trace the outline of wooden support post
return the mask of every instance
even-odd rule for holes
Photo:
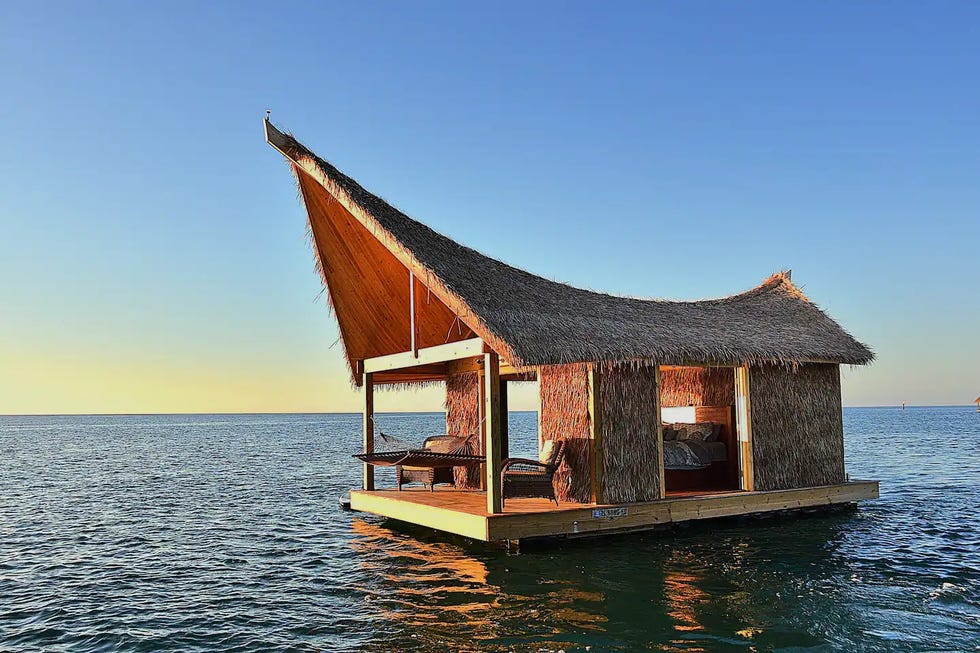
[[[486,411],[486,382],[484,372],[484,356],[481,354],[479,361],[477,398],[478,402],[477,410],[479,422],[479,453],[485,455],[487,451],[487,431],[486,427],[487,421],[485,417]],[[483,491],[487,490],[487,466],[485,461],[480,467],[479,482],[479,489]]]
[[[740,483],[741,490],[754,491],[754,473],[752,443],[750,390],[749,377],[749,367],[743,366],[735,368],[736,422]]]
[[[500,471],[501,465],[501,423],[500,398],[499,357],[494,353],[484,353],[484,361],[483,386],[484,390],[483,425],[485,436],[486,468],[485,484],[487,501],[487,513],[494,514],[502,512]]]
[[[660,400],[661,390],[661,377],[660,366],[655,367],[655,382],[656,386],[655,393],[656,434],[658,446],[656,458],[656,462],[659,479],[659,489],[658,496],[661,500],[666,497],[664,456],[664,447]]]
[[[537,452],[540,453],[544,444],[543,435],[542,406],[541,377],[541,367],[535,369],[538,390],[536,399],[537,417]]]
[[[374,388],[373,373],[367,372],[363,376],[364,399],[363,414],[362,443],[364,452],[373,452],[374,448]],[[362,485],[364,490],[375,490],[375,482],[374,465],[363,463],[363,478]]]
[[[508,394],[508,382],[502,378],[499,383],[500,426],[501,459],[506,459],[509,455],[509,417]]]
[[[590,445],[592,464],[592,491],[593,501],[598,504],[603,502],[603,468],[602,431],[599,396],[601,380],[600,373],[592,363],[588,367],[588,383],[589,401],[588,405],[590,434]]]

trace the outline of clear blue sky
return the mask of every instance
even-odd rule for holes
[[[304,217],[285,164],[261,139],[263,112],[368,187],[438,230],[510,263],[578,285],[625,294],[679,298],[717,296],[751,287],[775,270],[789,267],[811,297],[880,355],[874,366],[844,371],[846,404],[969,403],[980,391],[980,83],[980,5],[965,3],[398,3],[66,3],[0,2],[0,112],[6,124],[0,163],[0,413],[189,410],[342,410],[356,407],[304,236]],[[394,406],[438,407],[438,394],[387,400]]]

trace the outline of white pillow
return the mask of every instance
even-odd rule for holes
[[[557,444],[555,440],[549,440],[542,443],[539,455],[539,461],[543,463],[550,464],[551,461],[554,455]]]

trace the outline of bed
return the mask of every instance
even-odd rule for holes
[[[728,448],[726,442],[718,440],[723,425],[715,422],[697,422],[695,423],[673,423],[663,424],[664,450],[664,470],[692,470],[705,469],[714,463],[728,461]]]
[[[735,429],[734,406],[698,406],[677,410],[664,411],[664,446],[665,468],[664,475],[666,491],[720,490],[736,489],[740,486],[738,457],[738,444]],[[717,435],[710,436],[707,441],[697,440],[691,442],[689,435],[682,439],[678,439],[680,429],[699,430],[706,424],[720,425]]]

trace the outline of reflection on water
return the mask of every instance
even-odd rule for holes
[[[336,498],[358,480],[359,468],[347,461],[359,442],[358,416],[232,416],[81,418],[0,418],[0,651],[64,650],[615,651],[855,651],[977,650],[980,628],[980,461],[972,454],[980,437],[980,416],[968,409],[868,410],[846,410],[848,468],[852,476],[883,479],[883,498],[852,512],[802,519],[775,518],[686,525],[672,532],[585,539],[515,555],[477,543],[336,508]],[[440,416],[381,415],[382,429],[418,438],[440,429]],[[535,415],[515,414],[510,425],[516,454],[533,448]]]
[[[408,636],[420,636],[443,624],[465,624],[469,628],[485,631],[493,628],[491,613],[496,594],[495,589],[487,583],[487,569],[482,561],[472,558],[460,549],[441,543],[424,542],[405,534],[398,534],[360,519],[353,519],[352,530],[358,536],[351,541],[353,551],[359,555],[365,569],[374,572],[378,582],[365,598],[375,618],[400,629]]]
[[[351,548],[375,580],[365,599],[366,609],[377,624],[384,624],[384,640],[406,646],[411,641],[424,650],[450,650],[468,641],[478,650],[569,650],[578,645],[628,650],[640,643],[661,650],[695,651],[752,645],[765,648],[808,647],[830,641],[811,632],[810,613],[843,630],[859,630],[857,623],[837,620],[852,618],[836,607],[835,587],[820,585],[845,573],[833,543],[854,516],[819,517],[801,530],[796,521],[775,519],[741,526],[732,522],[717,528],[694,526],[666,539],[663,535],[637,535],[585,540],[515,557],[419,529],[357,517],[352,522]],[[782,533],[789,526],[794,535]]]
[[[665,586],[666,608],[667,615],[674,620],[674,629],[681,631],[696,631],[703,630],[703,626],[698,622],[697,607],[708,602],[708,595],[696,586],[697,577],[693,574],[677,571],[665,570]]]

